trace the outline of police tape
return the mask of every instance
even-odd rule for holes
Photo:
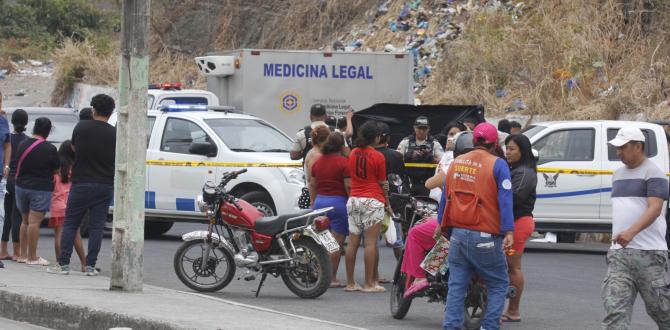
[[[153,160],[147,160],[146,165],[186,167],[250,167],[273,168],[301,168],[302,164],[297,162],[291,163],[248,162],[204,162]],[[615,171],[609,170],[572,169],[566,168],[537,168],[537,173],[551,173],[566,174],[589,175],[612,175]],[[438,164],[414,163],[405,163],[405,167],[422,168],[436,168]],[[665,174],[670,177],[670,173]]]

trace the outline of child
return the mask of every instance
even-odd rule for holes
[[[68,196],[71,185],[71,168],[74,162],[74,153],[70,139],[66,140],[60,146],[58,151],[61,167],[54,175],[54,189],[51,202],[50,210],[51,214],[49,220],[48,226],[54,229],[55,233],[54,238],[54,246],[57,260],[60,255],[61,236]],[[79,230],[78,230],[75,237],[75,249],[80,259],[82,271],[85,272],[86,258]]]

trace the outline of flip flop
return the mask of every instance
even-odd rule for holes
[[[342,288],[346,287],[346,284],[342,283],[338,281],[334,281],[333,283],[332,281],[329,287],[332,288]]]
[[[17,258],[16,262],[19,263],[25,263],[27,262],[27,258]]]
[[[521,322],[521,318],[515,319],[508,315],[503,314],[501,317],[501,321],[504,322],[512,322],[516,323],[517,322]]]
[[[5,260],[12,260],[12,256],[8,255],[8,256],[1,258],[0,259],[0,260],[4,261]]]
[[[391,283],[391,280],[388,279],[383,277],[379,277],[378,279],[378,283],[385,284]]]
[[[349,285],[345,286],[343,290],[346,292],[352,292],[361,291],[362,289],[359,284],[355,284],[353,287],[347,286]]]
[[[378,285],[373,288],[367,289],[363,288],[362,287],[361,292],[368,293],[382,293],[387,291],[385,288]]]
[[[47,266],[49,265],[49,261],[39,256],[37,260],[30,260],[26,261],[27,266],[28,265],[32,265]]]

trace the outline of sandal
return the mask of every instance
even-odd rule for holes
[[[503,314],[501,317],[501,321],[504,322],[521,322],[521,318],[513,318],[510,316],[506,314]]]
[[[27,258],[17,258],[16,262],[19,263],[25,263],[27,262]]]
[[[382,293],[387,291],[385,288],[378,285],[374,287],[367,289],[365,288],[361,289],[361,292],[368,293]]]
[[[353,287],[348,285],[345,286],[343,290],[346,292],[352,292],[361,291],[362,289],[359,284],[355,284]]]
[[[47,266],[49,265],[49,261],[39,256],[37,260],[30,260],[26,261],[27,266],[28,265],[32,265]]]
[[[388,279],[384,277],[379,277],[377,281],[379,282],[377,283],[386,284],[391,283],[391,280]]]
[[[335,281],[331,282],[329,287],[332,288],[344,288],[346,286],[345,284],[338,281]]]
[[[8,255],[4,257],[0,257],[0,260],[4,261],[5,260],[12,260],[13,257],[9,255]]]

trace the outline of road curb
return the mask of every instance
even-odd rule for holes
[[[169,330],[186,329],[182,327],[176,327],[168,323],[156,320],[129,316],[73,304],[50,300],[38,297],[20,294],[3,290],[4,284],[0,289],[0,316],[6,318],[54,329],[108,329],[118,327],[126,327],[134,329],[161,330]]]

